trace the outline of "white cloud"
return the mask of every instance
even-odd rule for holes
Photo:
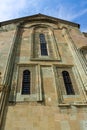
[[[75,11],[77,12],[73,11],[68,13],[68,11],[66,17],[68,20],[73,20],[87,13],[87,9],[84,9],[80,11]]]
[[[23,0],[17,0],[19,1],[15,0],[2,0],[2,2],[0,4],[0,21],[3,20],[4,20],[8,19],[13,18],[16,16],[18,16],[19,11],[25,7],[25,2],[27,1]]]
[[[72,5],[71,3],[65,4],[67,3],[60,3],[60,0],[57,0],[57,4],[55,6],[55,4],[53,5],[54,2],[51,2],[51,4],[47,4],[51,1],[49,0],[36,0],[38,1],[34,0],[2,0],[0,3],[0,21],[3,21],[16,18],[21,17],[22,17],[35,14],[40,13],[41,13],[55,17],[71,21],[75,21],[75,19],[80,17],[81,16],[82,16],[87,13],[87,9],[86,7],[82,8],[80,7],[82,7],[82,3],[78,4],[80,5],[74,4]],[[86,2],[83,2],[83,6],[87,4]],[[79,21],[78,23],[80,23]],[[78,10],[80,11],[77,11]]]
[[[83,15],[87,13],[87,9],[80,10],[78,11],[76,6],[71,7],[70,5],[66,6],[63,5],[63,4],[59,4],[61,5],[57,5],[59,6],[54,9],[53,7],[53,9],[48,7],[46,9],[45,7],[44,13],[48,13],[46,14],[50,15],[63,19],[70,20],[71,21],[77,18],[78,18]]]
[[[38,0],[36,3],[36,0],[30,0],[32,1],[28,0],[30,1],[26,0],[2,0],[2,2],[0,2],[0,21],[5,21],[3,20],[11,19],[15,18],[20,17],[23,15],[24,12],[26,16],[26,14],[30,15],[33,11],[33,10],[37,11],[36,10],[38,11],[38,5],[40,1],[41,0]]]

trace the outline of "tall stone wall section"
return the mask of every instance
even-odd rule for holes
[[[11,30],[7,32],[2,32],[1,43],[0,42],[1,50],[1,56],[2,56],[1,60],[0,70],[3,76],[6,69],[9,56],[9,52],[11,52],[11,47],[13,46],[15,54],[13,64],[13,72],[11,76],[12,81],[9,87],[10,89],[9,100],[6,106],[6,113],[3,117],[3,121],[2,130],[49,130],[47,129],[54,130],[87,130],[87,102],[86,87],[87,81],[86,83],[87,76],[84,69],[82,65],[86,66],[85,61],[80,60],[80,54],[78,48],[82,48],[83,45],[87,38],[84,37],[76,27],[72,27],[67,25],[59,24],[48,23],[44,22],[40,26],[41,23],[36,22],[31,24],[27,23],[23,25],[18,26],[17,30]],[[40,57],[38,47],[38,43],[34,43],[33,37],[35,31],[38,32],[37,27],[37,23],[40,28],[44,32],[43,26],[48,29],[46,33],[50,36],[54,38],[47,41],[51,44],[49,52],[53,57],[48,59]],[[22,75],[24,68],[29,69],[32,73],[32,92],[30,96],[21,95],[21,87]],[[75,91],[76,95],[69,95],[65,94],[65,89],[63,85],[62,71],[67,70],[70,74],[73,84],[75,87]],[[79,41],[79,37],[82,38],[81,43]],[[34,52],[33,48],[36,48],[35,52]],[[36,26],[35,30],[32,29]],[[13,56],[14,52],[10,55]],[[4,38],[5,42],[2,42]],[[9,63],[11,66],[11,61]],[[37,38],[37,42],[39,42],[38,40]],[[74,47],[73,45],[74,42]],[[85,45],[86,47],[86,42]],[[51,41],[52,40],[52,44]]]

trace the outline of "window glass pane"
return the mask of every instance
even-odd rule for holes
[[[44,34],[41,34],[39,35],[40,39],[40,43],[41,55],[48,55],[47,48],[47,46]]]
[[[22,86],[22,94],[30,94],[30,71],[29,70],[25,70],[23,73],[23,77]]]
[[[69,74],[67,71],[63,71],[62,73],[63,77],[66,90],[67,94],[70,95],[74,95],[75,94],[72,84]]]
[[[42,49],[41,54],[42,55],[48,55],[47,50],[46,49]]]

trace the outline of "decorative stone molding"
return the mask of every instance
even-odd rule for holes
[[[70,104],[65,104],[67,103],[63,104],[58,104],[59,107],[70,107]]]
[[[87,103],[83,102],[78,102],[80,103],[74,102],[76,103],[68,103],[70,104],[64,103],[65,104],[61,103],[63,104],[58,104],[59,107],[69,107],[73,106],[78,107],[82,107],[87,106]]]
[[[81,107],[87,106],[87,103],[85,102],[79,102],[77,103],[73,103],[72,106]]]
[[[60,59],[59,50],[58,49],[57,42],[55,38],[54,31],[53,33],[53,28],[46,24],[39,24],[41,25],[37,24],[36,23],[35,27],[31,27],[33,28],[31,35],[31,60],[40,61],[38,60],[43,61],[45,60],[50,61],[59,61]],[[39,34],[41,33],[45,34],[45,36],[47,43],[48,56],[41,56],[40,47]],[[38,44],[35,44],[36,43]]]
[[[20,63],[22,64],[18,64],[18,70],[17,70],[18,72],[16,73],[17,77],[16,76],[17,80],[18,81],[14,81],[12,84],[11,92],[10,93],[9,102],[15,101],[18,102],[30,101],[28,102],[33,101],[42,101],[42,90],[41,86],[40,71],[40,66],[37,64],[32,64]],[[30,88],[31,92],[29,95],[22,95],[21,93],[21,89],[23,89],[19,86],[22,86],[22,75],[24,70],[26,70],[26,69],[30,71],[31,73],[31,85],[32,87]]]

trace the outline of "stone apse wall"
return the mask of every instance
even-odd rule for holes
[[[2,103],[5,100],[2,110],[1,123],[2,127],[0,128],[3,130],[49,130],[47,129],[54,130],[87,130],[87,94],[86,96],[87,89],[86,58],[80,50],[86,50],[87,42],[87,38],[81,33],[77,27],[71,26],[67,24],[58,23],[58,24],[51,23],[44,21],[46,22],[34,22],[30,23],[26,22],[22,24],[11,26],[11,28],[6,31],[3,26],[3,28],[0,33],[0,51],[1,55],[0,56],[0,60],[1,84],[2,88],[6,87],[6,89],[1,89],[1,99]],[[28,69],[31,73],[31,87],[30,91],[31,91],[30,95],[21,95],[22,85],[22,74],[25,69]],[[76,95],[67,95],[66,92],[62,75],[62,71],[67,70],[70,75],[74,89]],[[49,56],[45,57],[40,55],[40,47],[39,34],[44,32],[46,39]]]

